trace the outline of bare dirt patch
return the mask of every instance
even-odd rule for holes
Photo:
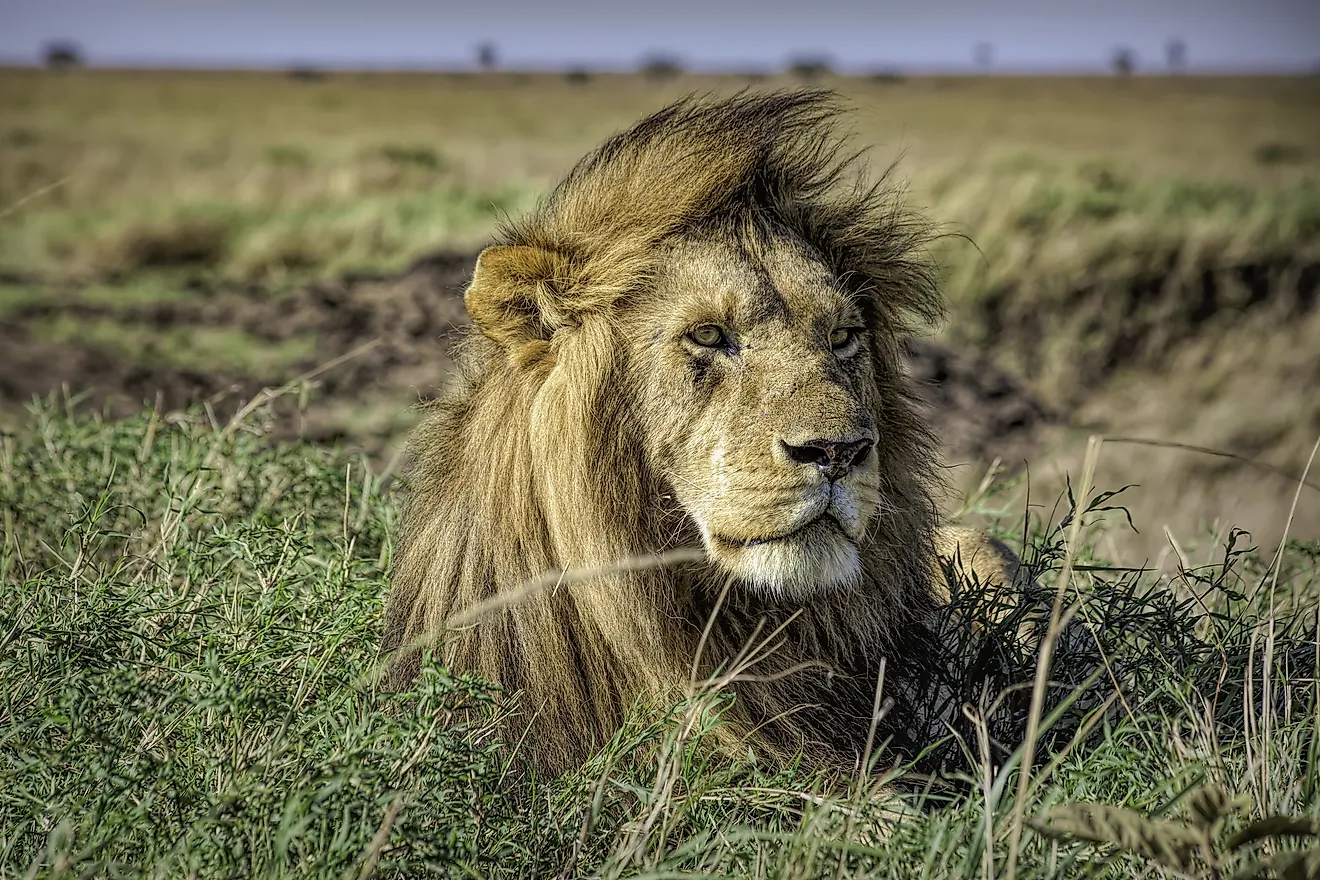
[[[0,400],[8,404],[24,404],[34,396],[67,389],[81,404],[121,414],[159,396],[166,406],[175,408],[223,393],[251,396],[261,385],[250,377],[182,368],[164,368],[143,366],[115,351],[99,346],[64,345],[56,347],[47,342],[27,337],[21,330],[6,328],[0,331]]]

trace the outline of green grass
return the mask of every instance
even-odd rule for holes
[[[1164,819],[1185,813],[1190,794],[1213,782],[1250,804],[1227,828],[1270,814],[1320,819],[1319,546],[1293,542],[1278,560],[1237,534],[1213,563],[1161,579],[1104,564],[1091,549],[1114,499],[1091,495],[1073,579],[1086,638],[1060,652],[1053,678],[1073,683],[1082,700],[1067,708],[1068,685],[1050,693],[1060,712],[1023,803],[1016,803],[1018,739],[987,763],[976,740],[947,743],[947,782],[924,795],[915,775],[899,770],[894,795],[875,782],[837,790],[800,770],[719,759],[704,749],[702,731],[719,722],[717,708],[699,700],[664,712],[644,711],[578,775],[547,783],[512,774],[490,731],[497,716],[517,706],[488,685],[430,666],[410,693],[380,694],[370,684],[398,512],[388,476],[330,448],[272,444],[244,425],[214,427],[204,416],[140,417],[112,424],[67,413],[55,400],[35,409],[24,431],[4,438],[0,485],[4,530],[0,565],[0,875],[15,876],[502,876],[1000,877],[1019,808],[1027,818],[1066,802],[1108,802]],[[1022,828],[1017,877],[1130,877],[1149,864],[1143,857],[1051,839]],[[1034,524],[1024,551],[1046,587],[1055,585],[1069,519]],[[1031,679],[1029,658],[996,672],[995,686]],[[1014,730],[1015,719],[995,714],[987,731]],[[696,734],[679,736],[686,713],[696,713]],[[1018,531],[1012,512],[997,527],[1006,537]]]
[[[237,328],[203,326],[178,326],[165,329],[114,320],[61,316],[30,322],[28,326],[33,338],[56,344],[74,341],[120,352],[137,364],[146,367],[173,367],[203,371],[239,371],[247,375],[267,376],[289,371],[312,355],[315,341],[306,335],[279,342],[262,341]]]
[[[53,298],[63,304],[73,304],[104,308],[112,310],[132,308],[188,299],[196,294],[189,288],[190,274],[187,269],[163,268],[135,273],[129,282],[96,281],[88,283],[51,286],[37,279],[16,278],[10,281],[0,281],[0,320],[15,316],[29,320],[32,313],[24,310],[38,309]]]
[[[130,203],[99,210],[35,213],[0,241],[0,265],[17,272],[85,282],[127,277],[162,269],[189,269],[193,276],[212,276],[277,284],[335,275],[351,270],[397,271],[444,243],[457,247],[475,245],[490,229],[498,212],[516,212],[532,204],[533,193],[510,188],[479,190],[443,186],[389,195],[370,194],[341,199],[318,198],[281,204],[248,206],[225,203]]]

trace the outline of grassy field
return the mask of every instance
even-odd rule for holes
[[[498,758],[488,722],[509,708],[489,686],[431,670],[412,694],[384,695],[369,686],[397,514],[394,455],[413,418],[408,406],[445,376],[442,336],[465,321],[457,294],[465,268],[500,214],[529,206],[586,148],[683,92],[791,85],[789,78],[0,71],[0,876],[1225,877],[1308,846],[1320,820],[1320,78],[825,79],[857,107],[853,124],[874,165],[897,160],[911,200],[952,234],[937,245],[951,315],[932,343],[965,359],[963,373],[1010,377],[1041,420],[998,406],[1009,377],[962,392],[963,421],[984,422],[976,447],[948,447],[952,510],[998,532],[1069,593],[1088,638],[1058,658],[1049,704],[1060,708],[1020,799],[1022,731],[1010,696],[984,718],[985,739],[945,743],[946,776],[931,783],[913,768],[840,788],[794,769],[719,762],[680,723],[703,703],[639,713],[637,723],[578,776],[548,784],[519,778]],[[1121,493],[1139,533],[1116,511],[1092,511],[1074,542],[1065,528],[1089,435],[1103,435],[1094,485]],[[231,407],[264,386],[281,384],[336,357],[353,356],[233,425]],[[1053,837],[1029,825],[1059,805],[1122,804],[1144,817],[1052,814],[1076,834]],[[1230,837],[1269,815],[1294,817],[1230,852]],[[35,407],[29,395],[65,384],[97,405],[75,407],[58,394]],[[1034,676],[1034,656],[998,672],[997,687]],[[162,400],[200,400],[186,415],[142,407],[162,389]],[[972,491],[998,455],[1006,460],[986,495]],[[482,710],[467,726],[443,725],[464,706]]]
[[[632,76],[602,75],[578,85],[554,75],[332,75],[310,83],[268,73],[7,72],[0,75],[4,160],[0,168],[0,203],[7,211],[0,266],[56,278],[136,270],[173,255],[237,276],[266,278],[307,263],[329,273],[347,268],[394,267],[443,245],[477,244],[492,225],[493,210],[522,207],[600,139],[682,93],[793,85],[792,79],[686,78],[659,84]],[[953,276],[949,292],[956,300],[977,295],[979,285],[1034,272],[1090,281],[1088,257],[1107,252],[1129,235],[1250,258],[1315,232],[1320,137],[1312,111],[1320,97],[1320,81],[1303,79],[1009,79],[827,80],[857,106],[856,135],[882,165],[900,157],[915,200],[941,222],[998,251],[1000,235],[1022,239],[988,264],[965,245]],[[31,197],[20,215],[12,206]]]
[[[902,768],[844,786],[794,769],[718,760],[702,747],[719,709],[705,701],[645,712],[580,773],[551,783],[513,775],[496,750],[489,723],[509,706],[491,687],[430,667],[410,693],[378,694],[370,683],[397,515],[386,476],[359,459],[311,445],[270,445],[254,420],[216,428],[204,417],[140,417],[111,424],[37,407],[29,441],[7,439],[0,460],[0,506],[5,511],[0,622],[0,876],[227,876],[684,877],[1003,877],[1017,835],[1017,877],[1180,877],[1275,876],[1251,864],[1301,861],[1287,877],[1310,877],[1320,864],[1319,545],[1294,542],[1277,557],[1234,538],[1214,563],[1162,579],[1105,566],[1092,552],[1097,535],[1087,516],[1067,584],[1084,636],[1054,662],[1046,730],[1028,784],[1020,790],[1021,727],[995,710],[997,690],[967,705],[984,736],[946,744],[946,773],[934,781]],[[1045,584],[1059,579],[1065,532],[1036,529],[1023,550]],[[1098,803],[1132,810],[1084,822],[1066,810]],[[1092,845],[1023,826],[1024,820],[1127,846]],[[1031,657],[999,681],[1030,680]],[[953,658],[955,670],[981,662],[970,647]],[[464,708],[477,711],[460,725],[446,722]]]

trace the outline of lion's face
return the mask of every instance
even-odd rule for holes
[[[657,295],[632,312],[635,380],[643,395],[639,403],[649,460],[659,469],[681,511],[695,524],[709,554],[723,570],[768,595],[795,596],[856,582],[860,574],[859,545],[883,506],[875,447],[884,440],[875,421],[875,365],[866,326],[856,300],[808,249],[784,237],[747,246],[711,241],[687,241],[675,247],[657,279]]]

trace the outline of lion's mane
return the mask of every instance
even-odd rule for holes
[[[930,227],[902,208],[884,177],[867,182],[837,128],[839,107],[826,92],[798,91],[677,102],[613,138],[581,160],[531,215],[504,224],[496,243],[537,248],[545,262],[529,271],[525,307],[493,315],[467,297],[477,327],[516,327],[517,338],[472,331],[457,346],[458,373],[412,436],[409,491],[385,616],[384,650],[395,652],[388,677],[398,686],[419,671],[419,641],[431,637],[441,662],[520,692],[522,752],[545,771],[573,767],[610,738],[637,700],[679,698],[692,682],[729,663],[750,640],[771,638],[748,680],[735,683],[731,715],[743,743],[769,754],[803,753],[834,762],[852,762],[872,723],[876,679],[885,657],[886,693],[902,698],[904,677],[913,682],[930,653],[929,616],[933,608],[934,447],[900,371],[900,339],[918,321],[931,321],[943,313],[932,265],[924,254]],[[648,294],[648,282],[663,242],[693,230],[721,228],[740,217],[767,219],[796,231],[861,299],[880,360],[880,471],[886,498],[893,501],[862,546],[863,585],[822,594],[803,604],[745,595],[701,564],[615,573],[542,591],[446,632],[447,621],[551,571],[583,569],[695,543],[690,528],[678,527],[662,481],[643,457],[631,414],[627,346],[609,322],[583,320]]]

